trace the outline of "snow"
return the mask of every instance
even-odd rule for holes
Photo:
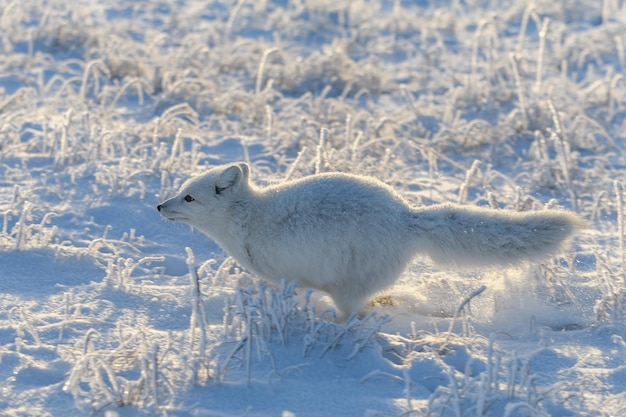
[[[234,1],[0,0],[0,416],[429,416],[626,416],[626,271],[624,185],[626,166],[626,2],[620,0],[512,1],[295,0]],[[515,269],[441,270],[419,257],[365,318],[335,324],[329,297],[287,283],[271,289],[240,268],[214,242],[186,226],[163,221],[154,207],[172,194],[185,179],[213,165],[241,160],[251,163],[253,179],[263,185],[331,170],[377,176],[415,204],[451,202],[514,210],[560,206],[577,213],[590,224],[558,257]]]

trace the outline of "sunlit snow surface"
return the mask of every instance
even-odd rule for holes
[[[0,416],[423,416],[626,416],[626,272],[624,242],[626,155],[626,2],[620,0],[454,1],[297,0],[293,1],[16,1],[0,1]],[[154,208],[185,180],[215,164],[243,160],[251,162],[254,181],[269,184],[329,170],[371,175],[385,181],[415,205],[454,202],[520,211],[560,205],[579,214],[590,224],[559,257],[516,269],[471,271],[439,270],[420,257],[364,318],[336,325],[332,320],[332,302],[324,294],[290,286],[271,289],[240,268],[211,240],[183,225],[164,222]]]

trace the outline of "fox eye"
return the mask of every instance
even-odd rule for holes
[[[195,200],[191,195],[186,195],[184,198],[185,201],[187,202],[191,202]]]

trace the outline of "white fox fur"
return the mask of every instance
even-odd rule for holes
[[[260,189],[249,181],[249,166],[243,163],[214,167],[202,176],[188,180],[177,195],[157,206],[162,216],[170,220],[186,223],[200,230],[216,241],[245,268],[269,281],[294,280],[300,286],[329,292],[341,313],[361,312],[371,295],[392,285],[413,257],[420,253],[427,254],[437,263],[474,266],[505,265],[547,256],[559,250],[561,246],[584,223],[577,216],[563,211],[545,210],[523,213],[447,204],[412,208],[388,186],[375,179],[339,173],[321,174]]]

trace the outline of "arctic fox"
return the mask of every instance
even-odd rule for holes
[[[361,313],[372,295],[392,285],[413,257],[420,253],[426,254],[437,263],[463,266],[506,265],[547,256],[557,251],[566,240],[585,223],[579,218],[567,212],[552,210],[518,212],[445,204],[422,207],[411,207],[387,185],[372,178],[341,173],[326,173],[263,188],[258,187],[249,181],[249,167],[245,162],[211,168],[206,174],[189,180],[183,184],[179,194],[156,206],[161,215],[169,220],[186,223],[198,229],[216,241],[246,269],[269,281],[294,280],[299,286],[321,290],[330,294],[337,308],[345,315],[355,312]]]

